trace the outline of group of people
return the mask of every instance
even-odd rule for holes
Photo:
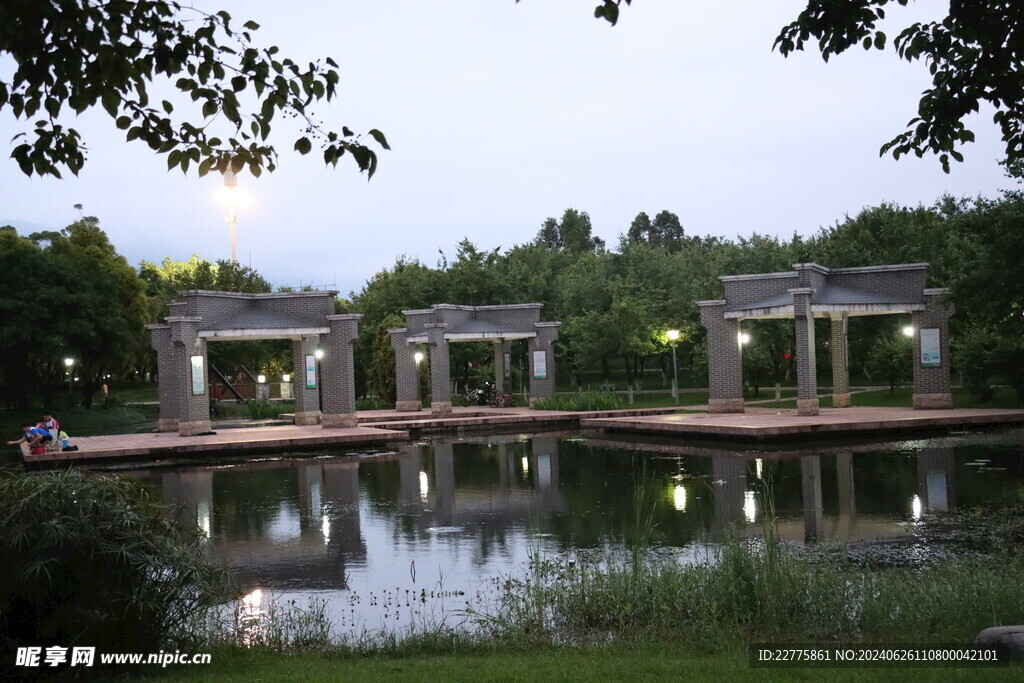
[[[44,451],[46,442],[59,441],[61,450],[77,450],[77,446],[70,445],[68,434],[61,430],[58,422],[51,413],[44,413],[40,422],[34,425],[27,423],[22,426],[23,436],[19,439],[7,442],[8,446],[25,442],[32,453],[40,453]]]

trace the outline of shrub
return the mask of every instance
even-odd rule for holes
[[[584,392],[576,394],[556,396],[538,400],[533,407],[540,410],[591,411],[621,409],[624,405],[622,397],[614,393],[608,392]]]
[[[161,647],[187,644],[190,620],[225,596],[225,573],[204,559],[205,538],[197,528],[184,526],[165,517],[162,510],[136,482],[116,477],[86,476],[75,470],[58,473],[0,472],[0,581],[0,638],[4,651],[4,668],[15,663],[14,651],[18,646],[94,645],[97,652],[155,652]]]

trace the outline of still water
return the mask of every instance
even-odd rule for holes
[[[228,565],[249,601],[303,599],[312,593],[327,600],[329,612],[342,631],[401,627],[414,618],[435,617],[461,608],[493,578],[521,571],[533,553],[548,557],[613,552],[627,546],[637,533],[637,515],[653,508],[653,544],[685,561],[700,561],[725,534],[758,535],[767,506],[773,506],[779,535],[798,543],[833,539],[862,544],[893,544],[910,538],[921,524],[954,510],[1024,503],[1024,429],[943,435],[923,439],[770,450],[676,441],[617,441],[605,435],[570,434],[496,435],[409,443],[394,451],[266,460],[242,464],[133,471],[179,515],[205,530],[214,553]],[[429,596],[429,600],[411,601],[410,595]]]

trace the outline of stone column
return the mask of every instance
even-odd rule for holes
[[[171,341],[171,335],[170,324],[154,324],[146,326],[151,332],[151,343],[157,355],[158,390],[159,408],[158,431],[163,432],[178,432],[178,392],[174,390],[180,380],[175,375],[174,348]]]
[[[797,411],[799,415],[810,416],[819,415],[819,402],[817,396],[814,319],[811,310],[811,297],[814,290],[810,288],[795,288],[788,291],[793,295],[796,335],[797,373],[798,388]]]
[[[448,342],[444,337],[448,325],[441,323],[434,323],[423,326],[427,333],[431,375],[431,412],[435,414],[452,413],[452,406],[450,380],[450,362]]]
[[[422,406],[419,393],[419,379],[418,366],[415,360],[416,347],[408,343],[408,332],[407,328],[388,329],[395,355],[396,385],[396,411],[401,412],[421,410]]]
[[[848,361],[848,318],[846,314],[835,314],[830,318],[831,328],[831,334],[830,349],[832,365],[832,404],[834,408],[843,408],[851,406],[851,396],[849,386]]]
[[[500,395],[507,393],[505,383],[505,373],[503,347],[503,342],[500,340],[493,342],[493,355],[494,379],[495,392]]]
[[[358,423],[355,404],[355,385],[353,344],[358,332],[358,320],[363,316],[360,314],[327,315],[330,331],[322,345],[324,356],[321,363],[323,376],[321,421],[323,428],[356,427]]]
[[[712,301],[698,301],[702,325],[707,331],[707,346],[709,389],[709,413],[727,413],[744,412],[741,347],[738,340],[739,328],[739,319],[725,319],[725,300],[714,300]]]
[[[293,393],[295,400],[294,425],[314,425],[319,423],[321,415],[320,406],[320,384],[322,380],[316,367],[315,353],[319,345],[319,335],[311,335],[292,342],[293,365]],[[306,356],[314,356],[314,363],[316,386],[312,388],[308,388]]]
[[[558,337],[558,332],[561,322],[545,322],[543,323],[533,323],[537,336],[529,340],[529,366],[530,388],[530,401],[531,405],[539,399],[551,397],[555,392],[556,369],[555,365],[554,344]],[[545,378],[536,378],[537,372],[535,352],[543,352],[545,361]]]
[[[912,323],[914,330],[914,355],[913,362],[914,388],[913,405],[914,409],[947,409],[953,407],[950,377],[950,359],[949,319],[954,313],[954,306],[944,300],[947,289],[925,289],[926,310],[912,312]],[[932,330],[938,330],[939,340],[939,358],[922,358],[921,330]]]
[[[173,316],[165,318],[170,327],[170,339],[173,346],[173,362],[176,386],[178,413],[178,433],[182,436],[190,436],[211,430],[210,408],[208,386],[209,382],[206,341],[198,336],[199,325],[202,319],[194,316]],[[193,387],[192,360],[195,356],[201,357],[202,369],[201,386]]]

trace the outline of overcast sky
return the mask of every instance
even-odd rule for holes
[[[996,162],[1003,148],[988,110],[971,122],[978,141],[965,149],[966,162],[943,174],[936,159],[878,157],[879,146],[904,130],[929,79],[925,65],[900,62],[893,53],[855,50],[826,64],[813,52],[785,59],[770,49],[779,29],[798,14],[802,2],[637,0],[614,28],[591,16],[596,0],[480,0],[337,0],[288,3],[254,0],[195,1],[196,6],[262,24],[254,39],[262,46],[275,44],[299,63],[330,55],[341,65],[340,99],[313,108],[329,127],[384,130],[393,150],[381,153],[378,172],[369,184],[350,161],[325,169],[316,153],[304,158],[289,151],[298,129],[279,121],[274,139],[281,152],[279,171],[261,178],[239,177],[249,201],[238,212],[238,256],[278,285],[335,284],[344,296],[402,255],[435,265],[441,249],[450,256],[464,236],[483,249],[530,242],[544,219],[570,207],[590,213],[596,234],[613,246],[638,212],[674,211],[689,235],[808,234],[880,201],[927,205],[944,193],[993,196],[1009,184]],[[229,233],[218,197],[220,177],[183,177],[140,142],[128,143],[103,111],[87,113],[75,121],[91,152],[78,179],[27,179],[8,156],[11,136],[27,127],[5,111],[0,120],[0,220],[22,230],[63,227],[77,218],[74,203],[97,217],[117,248],[130,262],[187,259],[193,252],[211,260],[230,257]],[[890,40],[909,18],[926,16],[919,7],[889,9]]]

